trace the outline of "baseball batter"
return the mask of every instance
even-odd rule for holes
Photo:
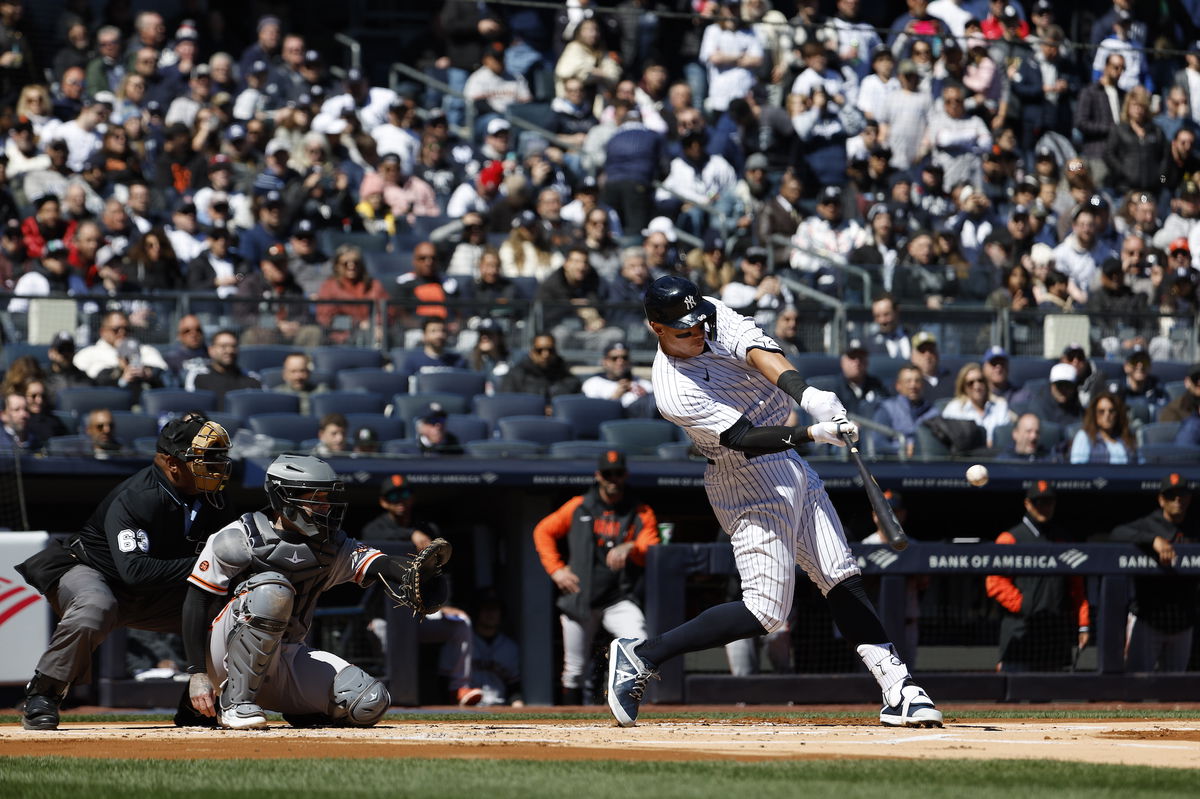
[[[809,441],[844,446],[843,434],[856,441],[858,431],[834,393],[809,387],[782,354],[778,345],[753,323],[714,298],[702,297],[695,283],[671,274],[655,280],[644,297],[647,318],[660,343],[653,367],[654,396],[663,417],[681,426],[710,463],[705,474],[706,491],[721,526],[731,537],[742,588],[742,600],[715,606],[678,627],[649,640],[617,638],[610,647],[608,707],[620,726],[634,726],[647,679],[656,675],[656,667],[673,656],[775,631],[785,623],[795,589],[795,564],[799,564],[824,594],[840,632],[851,643],[884,692],[880,721],[889,726],[941,726],[943,717],[925,691],[915,684],[867,598],[839,520],[819,477],[794,448]],[[785,425],[794,399],[817,423],[807,427]]]
[[[312,649],[304,643],[320,593],[335,585],[351,581],[364,585],[376,579],[401,587],[413,578],[411,565],[350,538],[340,527],[347,505],[341,480],[329,465],[313,456],[282,455],[268,467],[265,483],[272,514],[247,513],[209,538],[187,580],[192,586],[184,605],[183,627],[190,677],[189,693],[196,711],[230,729],[265,727],[264,707],[281,712],[292,726],[371,726],[378,722],[390,705],[390,696],[383,684],[360,668],[331,653]],[[432,579],[449,557],[449,545],[438,538],[427,550],[445,547]],[[433,613],[431,590],[421,610]],[[221,685],[219,700],[214,698],[214,683]],[[230,586],[236,586],[232,598],[225,602]]]

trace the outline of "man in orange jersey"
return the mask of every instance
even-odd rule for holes
[[[644,616],[636,595],[648,548],[659,543],[656,517],[650,506],[638,502],[626,489],[628,471],[624,454],[611,449],[600,456],[595,475],[595,484],[584,494],[573,498],[537,524],[532,535],[543,566],[561,594],[557,602],[562,620],[564,660],[562,683],[562,704],[582,704],[582,678],[597,627],[602,624],[613,637],[646,637]]]
[[[1075,575],[1015,576],[989,575],[986,579],[987,594],[1002,606],[999,670],[1010,672],[1027,671],[1057,671],[1072,662],[1072,654],[1081,651],[1089,641],[1089,610],[1083,578]],[[1056,541],[1056,530],[1052,522],[1056,507],[1056,493],[1046,480],[1038,480],[1028,489],[1024,502],[1025,514],[1020,524],[998,536],[995,543],[1004,544],[1034,545]]]

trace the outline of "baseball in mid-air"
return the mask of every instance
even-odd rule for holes
[[[980,464],[976,464],[969,467],[966,472],[966,478],[969,484],[973,486],[980,487],[986,484],[989,479],[989,474],[987,468]]]

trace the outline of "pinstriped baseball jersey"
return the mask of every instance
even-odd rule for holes
[[[713,298],[706,298],[716,306],[716,335],[702,354],[688,358],[667,357],[660,349],[653,364],[654,393],[661,415],[682,427],[700,451],[712,462],[705,474],[706,492],[721,527],[731,536],[743,592],[743,601],[768,632],[779,628],[785,621],[794,598],[795,564],[799,564],[823,593],[859,571],[850,553],[841,524],[819,477],[794,450],[751,458],[721,445],[719,437],[745,415],[754,426],[785,425],[793,400],[746,361],[747,353],[756,348],[778,352],[781,348],[750,320]]]

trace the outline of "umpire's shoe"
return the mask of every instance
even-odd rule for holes
[[[636,649],[645,639],[627,638],[616,638],[610,646],[608,681],[608,706],[618,726],[625,727],[635,726],[640,705],[647,682],[651,677],[657,678],[659,674],[634,653]]]
[[[33,678],[26,686],[21,719],[23,728],[30,730],[56,730],[60,720],[60,704],[67,691],[68,684],[48,677],[36,671]]]
[[[219,702],[217,717],[218,724],[222,727],[230,729],[242,729],[263,728],[267,726],[267,719],[263,710],[258,705],[251,703],[241,703],[226,707]]]
[[[896,704],[886,704],[889,700],[885,697],[885,704],[880,713],[880,720],[883,725],[898,727],[943,727],[943,716],[923,689],[918,686],[910,679],[905,679],[901,686]]]

